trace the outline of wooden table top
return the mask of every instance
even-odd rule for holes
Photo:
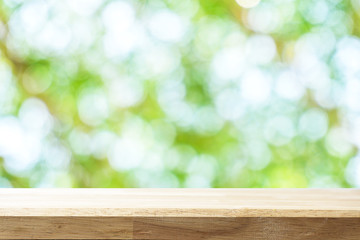
[[[360,217],[360,189],[0,189],[0,216],[75,216],[84,217],[88,216],[105,217],[109,216],[134,217],[323,217],[327,218],[334,217]]]

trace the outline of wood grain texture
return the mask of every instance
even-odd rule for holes
[[[161,239],[245,239],[333,239],[360,240],[360,189],[333,189],[329,190],[319,189],[0,189],[0,239]]]
[[[259,217],[253,218],[183,217],[127,217],[125,218],[117,217],[4,217],[0,219],[0,239],[130,239],[173,240],[216,239],[223,240],[244,239],[242,240],[273,239],[317,239],[336,240],[340,239],[351,240],[360,240],[360,218],[263,218]]]
[[[22,217],[0,217],[0,239],[133,239],[133,218],[99,217]]]
[[[155,216],[160,217],[329,217],[360,217],[360,189],[234,189],[0,189],[0,216],[94,216],[151,217]]]
[[[239,239],[246,240],[269,239],[273,240],[288,239],[296,240],[305,239],[316,239],[337,240],[341,239],[352,240],[360,240],[360,218],[347,218],[343,219],[339,218],[280,218],[141,218],[134,221],[134,239],[164,239],[168,240],[173,239],[179,240],[210,239],[228,240]]]

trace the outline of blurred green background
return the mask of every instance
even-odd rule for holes
[[[237,0],[153,0],[149,1],[53,0],[2,0],[0,8],[0,187],[360,187],[360,66],[360,0]]]

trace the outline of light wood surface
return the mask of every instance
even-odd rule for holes
[[[184,216],[193,217],[360,217],[360,189],[230,189],[0,189],[0,216],[123,216],[151,217],[155,216],[174,217]]]
[[[360,239],[360,189],[0,189],[0,239],[184,239],[242,239],[246,240],[257,239]]]

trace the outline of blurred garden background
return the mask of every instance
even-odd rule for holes
[[[93,0],[1,0],[0,5],[0,187],[360,187],[360,25],[360,0],[194,0],[117,0],[113,1]]]

